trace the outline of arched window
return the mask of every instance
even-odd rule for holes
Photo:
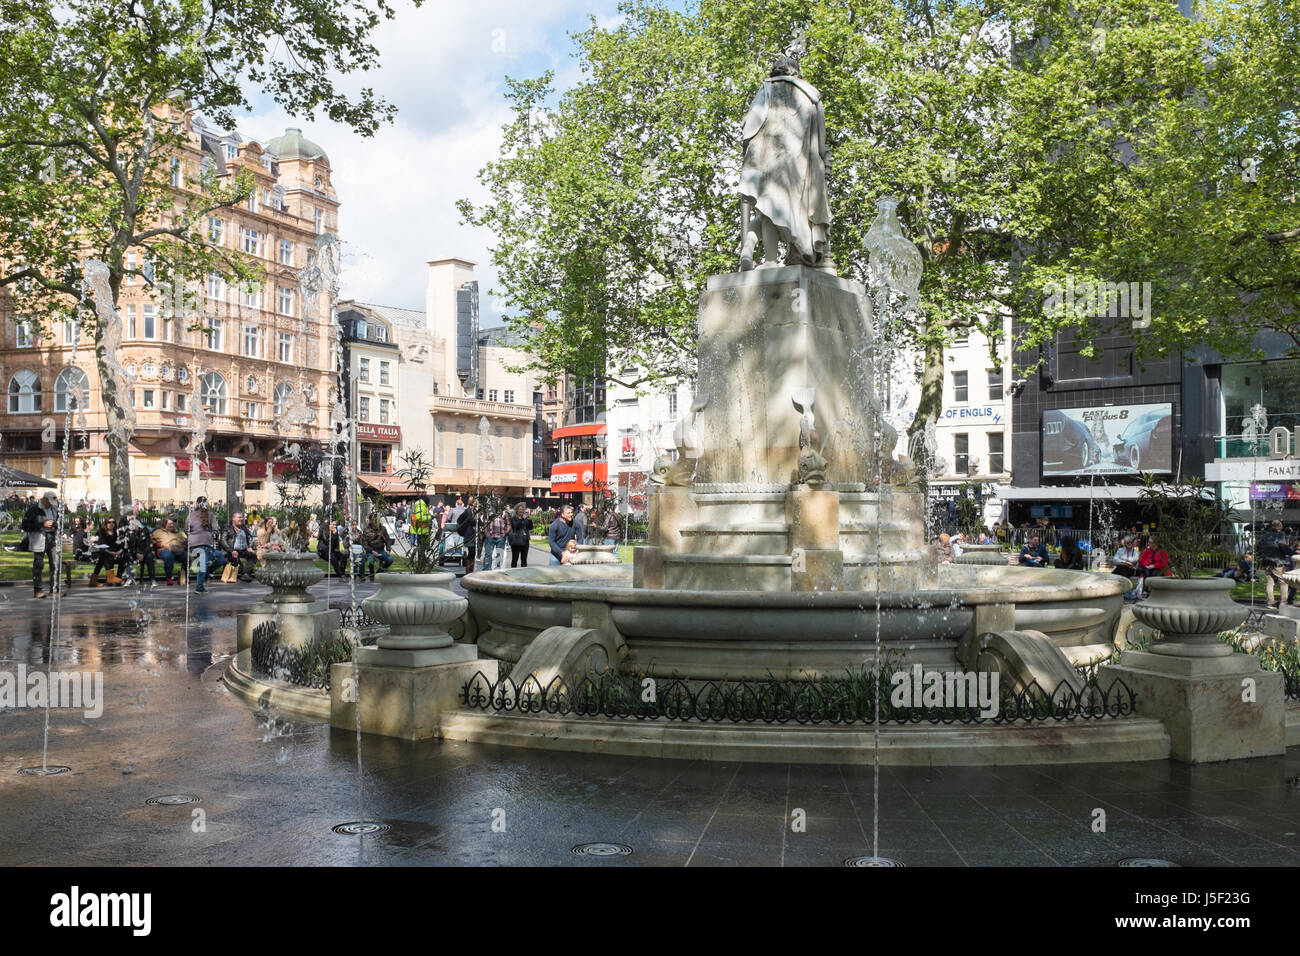
[[[67,367],[60,372],[55,381],[55,412],[84,411],[89,408],[89,385],[87,376],[84,371],[76,367]]]
[[[293,391],[292,387],[286,383],[282,383],[276,386],[273,396],[273,401],[274,415],[278,418],[284,414],[287,404]]]
[[[13,375],[9,382],[8,391],[9,400],[8,409],[9,413],[38,413],[42,411],[40,381],[35,372],[28,370],[20,370]]]
[[[211,414],[222,415],[226,414],[228,392],[226,383],[223,377],[214,371],[204,375],[201,380],[200,396],[203,404]]]

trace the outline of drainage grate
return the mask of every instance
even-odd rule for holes
[[[150,806],[178,806],[202,802],[199,797],[188,794],[171,794],[149,798],[144,802]]]
[[[18,773],[21,775],[36,776],[49,776],[67,773],[71,773],[71,768],[66,766],[58,765],[50,765],[43,767],[28,767],[19,769]]]
[[[906,864],[887,858],[868,856],[859,856],[844,860],[843,866],[850,868],[867,868],[874,867],[897,868],[904,868]]]
[[[390,831],[390,825],[372,821],[355,821],[339,824],[331,827],[332,832],[343,835],[371,835]]]
[[[583,856],[606,857],[625,856],[633,854],[633,848],[623,844],[613,843],[595,842],[581,844],[574,846],[571,852],[576,855]]]
[[[1119,867],[1168,867],[1177,868],[1181,865],[1170,861],[1156,858],[1122,858],[1115,864]]]

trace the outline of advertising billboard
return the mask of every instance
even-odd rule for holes
[[[1140,472],[1172,473],[1172,403],[1150,404],[1044,410],[1042,421],[1042,473],[1044,477],[1103,475],[1136,475]]]

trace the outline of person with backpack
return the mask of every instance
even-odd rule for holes
[[[20,528],[27,533],[33,560],[33,586],[35,598],[43,598],[58,591],[57,573],[55,566],[56,548],[61,548],[58,526],[59,511],[57,497],[53,491],[46,491],[40,501],[33,503],[27,508]],[[41,588],[43,565],[48,562],[49,592]]]

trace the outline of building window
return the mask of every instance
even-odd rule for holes
[[[488,391],[488,400],[494,402],[498,401],[498,391],[494,389]]]
[[[209,297],[219,299],[222,295],[223,279],[218,273],[210,273],[208,278],[207,293]]]
[[[238,155],[238,150],[237,146],[229,143],[225,144],[225,159],[236,159]]]
[[[546,416],[546,427],[548,431],[554,430],[557,426],[557,415],[554,413],[548,413]]]
[[[181,183],[182,173],[181,162],[179,158],[173,157],[170,161],[170,185],[173,187],[180,187]]]
[[[15,340],[17,348],[32,348],[34,343],[33,341],[32,328],[30,321],[23,320],[17,323],[16,327]]]
[[[988,393],[990,401],[998,401],[1003,399],[1003,372],[999,369],[987,369],[988,383]]]
[[[456,450],[456,465],[455,467],[459,469],[464,467],[464,451],[463,447],[458,447]]]
[[[243,355],[256,358],[260,357],[259,340],[260,340],[259,329],[257,325],[245,325],[243,328]]]
[[[358,378],[359,382],[366,383],[370,382],[369,371],[369,359],[362,356],[359,360],[359,367]]]
[[[969,435],[965,433],[954,434],[954,473],[960,475],[969,475]]]
[[[360,469],[364,472],[385,474],[389,473],[390,466],[391,446],[379,444],[360,444]]]
[[[161,407],[163,411],[169,411],[171,406],[171,392],[165,390],[161,392]]]
[[[386,385],[390,384],[390,362],[386,361],[381,361],[379,364],[379,381],[381,385]]]
[[[381,398],[379,401],[379,422],[382,424],[389,424],[389,410],[390,400]]]
[[[245,287],[244,297],[245,305],[252,308],[261,308],[262,294],[260,287],[251,284]]]
[[[292,265],[292,241],[283,239],[279,242],[279,249],[280,253],[279,258],[280,264],[285,265]]]
[[[131,339],[136,338],[137,333],[136,308],[133,304],[126,307],[126,338]]]
[[[156,394],[154,389],[144,389],[142,392],[142,407],[145,409],[154,409],[156,406]]]
[[[968,371],[958,371],[952,373],[954,403],[965,403],[969,401],[968,375]]]
[[[222,330],[223,321],[217,318],[209,319],[209,328],[207,334],[207,347],[212,350],[217,351],[222,351]]]
[[[42,410],[40,381],[36,373],[29,370],[20,370],[11,377],[8,388],[9,402],[9,413],[27,413],[38,412]]]
[[[504,402],[510,404],[514,404],[514,396],[515,394],[513,390],[504,390]]]
[[[250,212],[257,212],[258,202],[257,191],[255,187],[250,193],[247,202],[247,207]]]
[[[55,412],[83,411],[89,408],[89,385],[88,378],[83,370],[70,366],[61,371],[55,381]]]
[[[208,235],[210,243],[219,245],[223,244],[224,230],[223,220],[219,217],[211,216],[208,220]]]
[[[291,363],[293,359],[293,338],[292,334],[282,332],[278,334],[278,361],[285,363]]]
[[[292,302],[292,290],[286,287],[280,287],[279,294],[279,310],[282,315],[293,315]]]
[[[1001,475],[1004,471],[1004,434],[1000,432],[987,432],[989,455],[988,469],[990,475]]]
[[[358,419],[362,422],[370,422],[369,397],[361,396],[358,401]]]
[[[178,413],[182,413],[186,411],[187,401],[187,397],[185,393],[178,393],[176,395],[175,409]]]
[[[262,408],[261,403],[247,401],[243,403],[243,416],[247,419],[255,421],[261,420],[262,416]]]
[[[314,232],[319,235],[324,233],[324,212],[318,209],[314,211]]]
[[[275,417],[278,418],[284,414],[285,408],[288,401],[292,394],[292,387],[286,383],[282,383],[276,386],[273,395],[273,409]]]
[[[135,285],[136,255],[133,251],[125,256],[125,264],[123,278],[123,284],[128,286]]]
[[[65,345],[73,345],[77,344],[79,337],[79,330],[76,320],[65,320],[63,324],[63,341]]]
[[[676,419],[678,415],[678,411],[677,394],[675,392],[668,394],[668,419]]]
[[[143,332],[143,338],[151,340],[156,339],[157,335],[155,309],[154,305],[149,304],[142,306]]]
[[[219,373],[211,372],[204,375],[200,381],[200,397],[203,404],[211,414],[222,415],[226,414],[228,391],[225,380]]]
[[[245,228],[243,232],[244,236],[244,251],[250,254],[254,254],[258,253],[260,233],[255,229]]]

